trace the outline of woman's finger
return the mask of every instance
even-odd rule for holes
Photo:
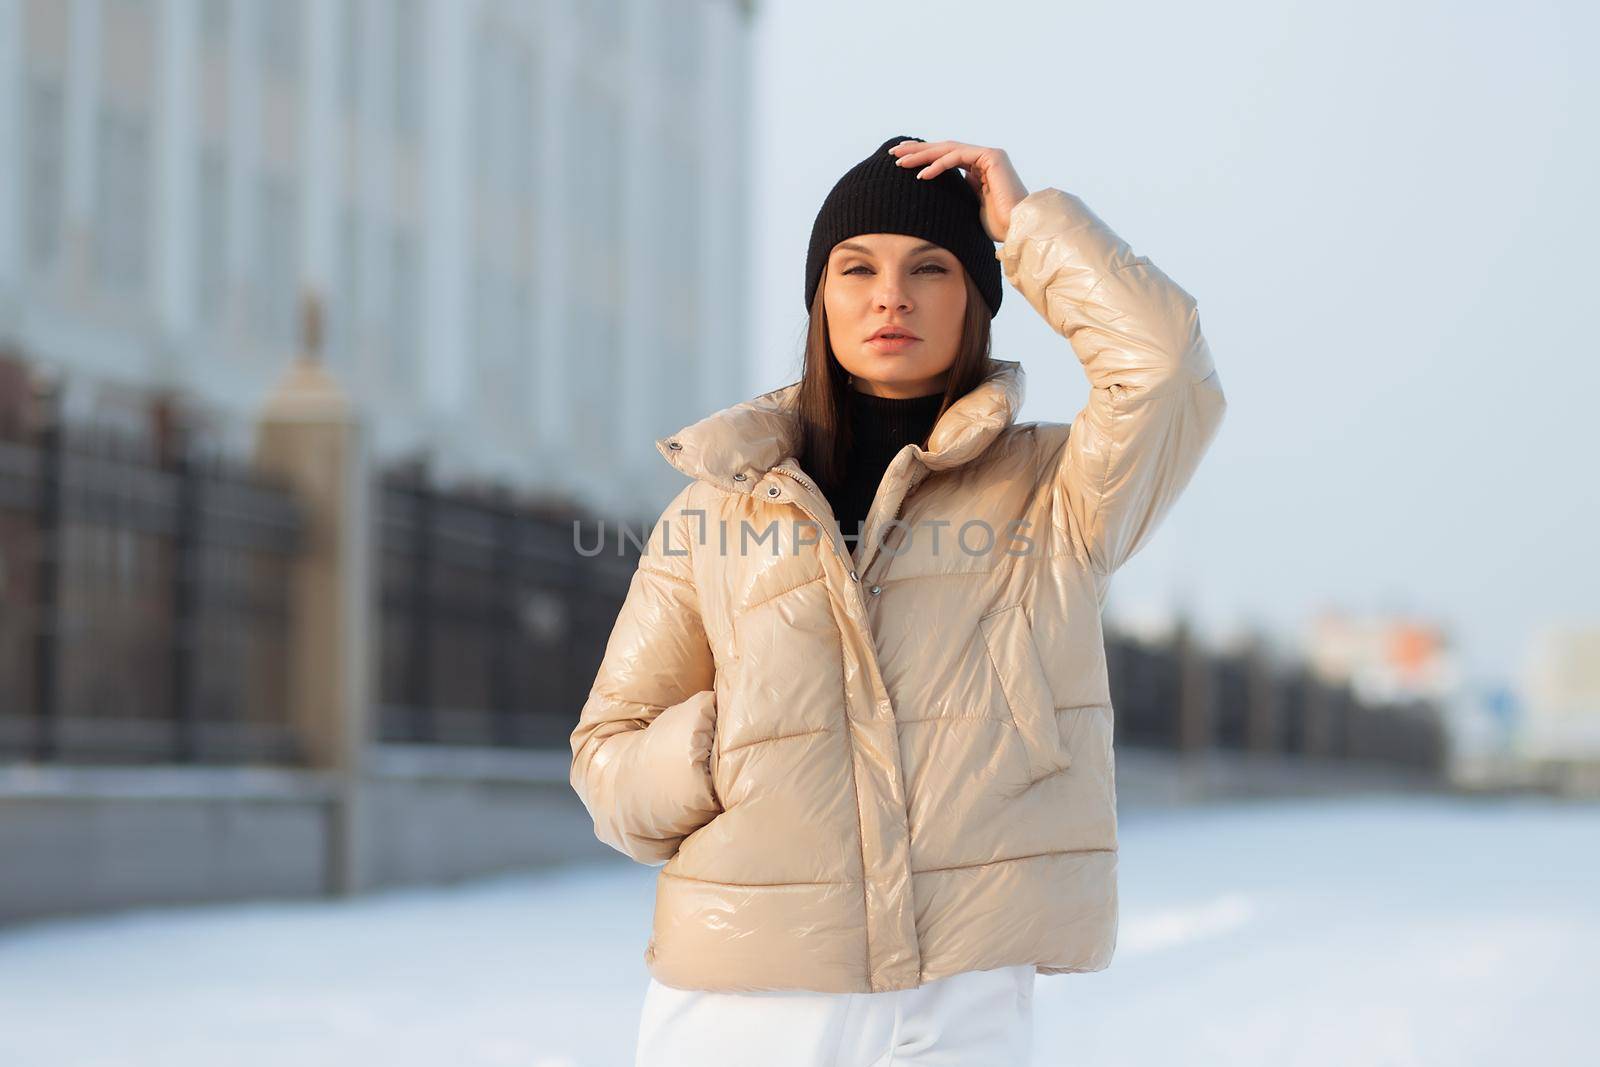
[[[976,148],[964,145],[946,152],[918,173],[919,178],[930,179],[952,167],[965,165],[970,166],[976,163],[979,153]]]
[[[956,142],[946,141],[928,142],[924,141],[908,140],[899,143],[891,147],[890,151],[898,155],[902,155],[909,152],[915,153],[946,150]]]
[[[926,142],[906,141],[889,149],[898,159],[911,161],[904,165],[908,166],[935,158],[955,147],[961,147],[960,143],[951,141]]]

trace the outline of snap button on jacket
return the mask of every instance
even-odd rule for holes
[[[646,964],[656,979],[675,988],[873,992],[904,989],[956,973],[1031,962],[1043,974],[1103,970],[1113,958],[1118,919],[1113,723],[1100,614],[1111,574],[1146,542],[1191,478],[1219,427],[1226,402],[1191,296],[1111,231],[1076,195],[1044,187],[1017,203],[999,257],[1007,279],[1071,346],[1092,385],[1088,401],[1069,423],[1016,423],[1025,379],[1017,361],[993,360],[994,373],[940,416],[925,449],[910,443],[888,465],[855,556],[848,553],[826,500],[799,464],[792,384],[719,411],[656,443],[661,455],[692,479],[661,513],[640,559],[572,739],[571,781],[603,841],[642,863],[661,864]]]

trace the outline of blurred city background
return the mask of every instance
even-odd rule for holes
[[[569,740],[650,522],[682,484],[652,441],[799,374],[801,266],[813,213],[837,175],[894,134],[1003,146],[1029,187],[1072,190],[1196,297],[1231,405],[1208,461],[1153,543],[1118,574],[1106,608],[1124,856],[1122,937],[1110,971],[1040,979],[1039,1064],[1581,1063],[1600,1054],[1580,991],[1600,981],[1600,511],[1591,401],[1600,391],[1589,253],[1600,239],[1600,83],[1578,51],[1600,26],[1584,4],[1153,5],[742,0],[0,0],[0,1065],[429,1062],[587,1067],[631,1062],[654,874],[601,846],[568,783]],[[1071,349],[1022,300],[1006,300],[993,351],[1028,368],[1026,419],[1070,421],[1088,391]]]

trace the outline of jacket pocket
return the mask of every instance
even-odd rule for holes
[[[1055,714],[1053,697],[1029,622],[1020,604],[986,615],[980,621],[980,627],[1005,700],[1027,755],[1030,779],[1035,781],[1068,768],[1071,764],[1070,752],[1062,740]]]

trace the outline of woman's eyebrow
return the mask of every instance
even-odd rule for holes
[[[837,245],[836,249],[859,252],[869,255],[874,254],[870,248],[855,242],[846,241]],[[924,242],[910,250],[909,255],[915,255],[925,251],[938,249],[942,246],[932,242]]]

